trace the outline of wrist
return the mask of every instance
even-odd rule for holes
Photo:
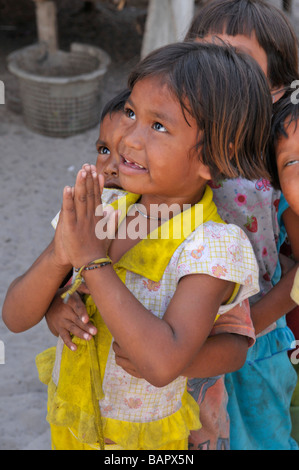
[[[99,260],[99,262],[106,260],[110,260],[111,261],[109,257],[106,253],[102,252],[104,253],[97,253],[93,255],[91,255],[85,256],[75,261],[73,266],[77,272],[82,268],[83,268],[96,264],[97,260]]]
[[[55,252],[55,248],[53,248],[49,253],[49,261],[55,269],[57,271],[65,275],[69,272],[72,267],[71,263],[68,261],[66,262],[62,260],[61,259]]]

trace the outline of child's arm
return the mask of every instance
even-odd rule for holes
[[[100,307],[102,317],[111,333],[126,355],[147,381],[157,386],[164,386],[180,375],[202,347],[211,330],[220,305],[231,296],[235,284],[203,274],[193,274],[182,278],[163,318],[156,317],[139,302],[117,276],[110,264],[101,268],[83,272],[85,281],[96,305]],[[96,238],[95,229],[96,224],[95,209],[100,202],[100,192],[97,175],[86,172],[79,172],[76,183],[74,199],[69,188],[64,192],[63,205],[64,214],[63,221],[63,241],[67,255],[74,266],[80,267],[95,259],[106,257],[107,247],[103,241]]]
[[[80,295],[76,292],[70,297],[67,304],[63,302],[61,295],[67,288],[59,289],[45,315],[48,327],[55,336],[60,336],[67,347],[74,351],[78,348],[72,341],[72,335],[85,340],[90,340],[97,332],[96,327],[89,321],[89,317],[86,310],[84,302],[81,299]]]
[[[299,261],[299,239],[298,235],[299,231],[299,216],[295,214],[293,210],[289,207],[283,212],[282,217],[286,230],[290,245],[291,245],[292,255],[295,260]]]
[[[185,368],[181,374],[189,378],[195,377],[200,378],[212,377],[233,372],[240,369],[245,363],[248,350],[248,338],[239,334],[227,333],[222,333],[208,338],[191,364]],[[124,355],[118,344],[114,342],[113,347],[115,354],[116,363],[128,373],[139,378],[143,378],[140,373]]]
[[[290,293],[296,272],[299,266],[297,263],[288,273],[284,275],[278,283],[262,298],[252,306],[251,310],[252,314],[252,318],[257,335],[266,328],[293,309],[296,305],[290,297]],[[298,235],[299,227],[299,217],[289,208],[284,211],[282,216],[295,260],[299,260],[299,239]]]
[[[299,265],[297,263],[269,292],[251,307],[252,320],[255,328],[256,334],[258,334],[273,323],[293,309],[296,305],[294,301],[291,299],[290,294],[293,284],[295,275]]]
[[[236,371],[244,365],[248,350],[254,343],[255,337],[255,333],[251,319],[249,301],[245,300],[217,318],[209,337],[204,344],[197,355],[192,362],[182,373],[190,378],[195,377],[203,378],[211,377]],[[113,347],[116,357],[116,362],[132,375],[137,374],[132,365],[124,356],[119,346],[114,342]]]
[[[26,330],[37,324],[43,317],[53,299],[56,292],[72,267],[67,258],[65,257],[61,240],[60,222],[59,222],[54,239],[50,244],[33,264],[26,273],[14,280],[9,288],[4,302],[2,314],[3,320],[7,327],[14,332],[21,332]]]

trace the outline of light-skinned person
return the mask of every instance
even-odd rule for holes
[[[68,187],[64,190],[62,207],[52,249],[30,268],[26,275],[14,281],[8,291],[3,308],[3,320],[12,331],[20,331],[37,323],[45,313],[63,278],[72,265],[79,271],[69,294],[77,288],[83,277],[90,294],[84,302],[99,332],[95,341],[82,342],[75,353],[66,348],[57,352],[54,370],[49,377],[49,405],[48,419],[51,424],[53,449],[93,449],[111,445],[126,449],[187,449],[190,430],[200,428],[198,405],[187,391],[187,380],[182,374],[204,344],[212,329],[216,318],[258,291],[258,269],[250,242],[240,227],[225,224],[217,213],[207,181],[222,175],[228,177],[242,176],[251,179],[264,172],[263,155],[268,138],[272,105],[266,78],[253,60],[227,47],[211,44],[179,43],[164,47],[152,53],[135,67],[129,78],[130,96],[125,106],[124,120],[129,123],[119,144],[120,161],[119,172],[121,186],[128,194],[111,204],[115,210],[107,217],[99,214],[103,181],[92,166],[86,166],[78,174],[74,189]],[[113,338],[143,378],[139,379],[128,374],[116,364],[112,344]],[[116,217],[119,223],[116,236],[106,239],[97,228],[113,225]],[[141,224],[144,219],[142,231],[135,238],[131,236],[132,225]],[[168,220],[163,221],[174,203],[178,211]],[[150,232],[153,216],[158,229]],[[158,206],[162,209],[157,217],[152,210]],[[197,219],[199,206],[203,216]],[[220,90],[222,100],[217,99]]]
[[[231,449],[265,450],[274,449],[292,449],[298,447],[291,434],[290,402],[297,378],[287,354],[294,340],[294,335],[287,325],[285,315],[295,306],[288,294],[292,279],[292,274],[281,279],[281,269],[279,261],[279,249],[285,238],[287,232],[295,256],[298,260],[298,217],[287,204],[281,192],[271,186],[268,180],[261,175],[256,181],[249,181],[244,178],[214,180],[211,185],[218,211],[225,221],[235,223],[243,228],[251,241],[258,261],[260,291],[258,295],[250,299],[251,307],[251,314],[257,337],[256,343],[248,352],[246,363],[240,370],[226,376],[226,385],[229,397],[228,408],[231,424]],[[265,2],[258,0],[213,0],[201,9],[191,25],[185,40],[206,41],[223,41],[253,57],[267,76],[274,103],[283,95],[285,87],[298,78],[297,39],[289,22],[280,10]],[[191,437],[196,447],[197,433],[193,433]]]

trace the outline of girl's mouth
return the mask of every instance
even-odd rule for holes
[[[121,171],[123,171],[125,167],[128,170],[143,171],[147,171],[147,169],[141,165],[136,162],[133,161],[126,157],[122,156],[121,155],[120,170]]]

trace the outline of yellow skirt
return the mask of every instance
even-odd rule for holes
[[[75,435],[67,428],[59,426],[51,425],[51,438],[52,450],[100,450],[99,445],[91,445],[83,443],[76,439]],[[156,450],[188,450],[188,439],[184,439],[180,441],[176,441],[167,444],[167,447],[161,447]],[[111,444],[105,444],[105,450],[124,450],[123,448],[117,445]],[[137,450],[143,450],[142,448]]]

